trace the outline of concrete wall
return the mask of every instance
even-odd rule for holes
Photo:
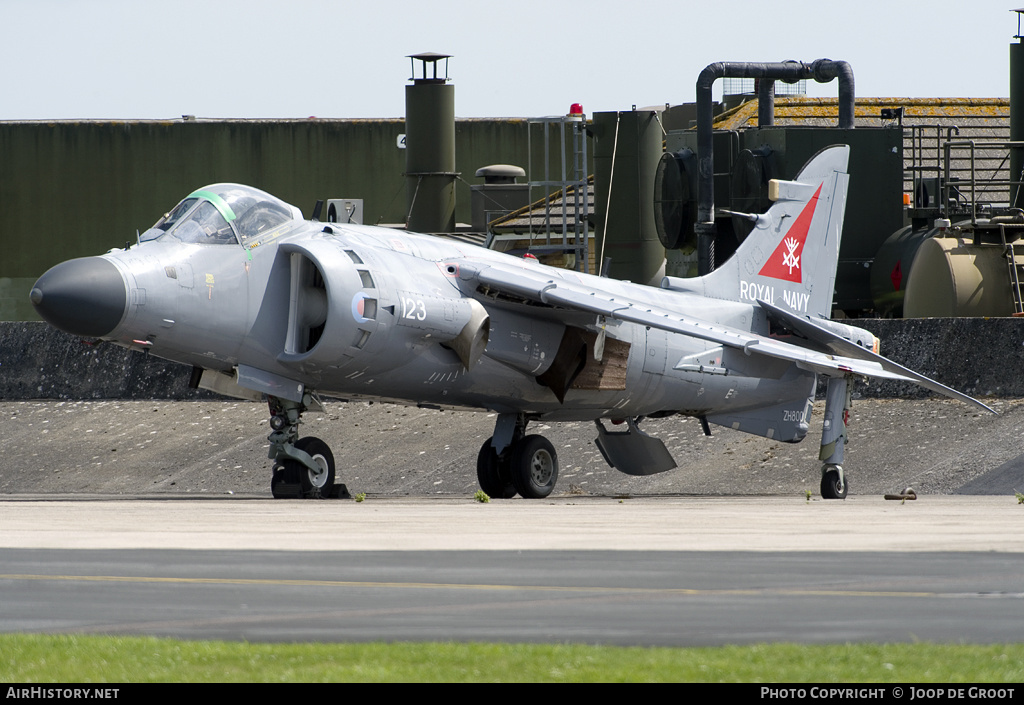
[[[78,338],[59,331],[42,322],[0,322],[0,400],[52,399],[68,400],[91,399],[186,399],[217,398],[212,393],[187,388],[192,368],[108,344],[90,346]]]
[[[209,398],[210,394],[186,388],[191,371],[188,367],[110,345],[90,347],[77,338],[37,322],[0,322],[0,399],[182,399]],[[882,341],[882,352],[888,357],[971,396],[1024,397],[1024,320],[1016,318],[972,319],[859,320],[858,324],[874,332]],[[862,397],[925,397],[931,394],[910,383],[876,382],[855,385],[855,393]]]
[[[860,319],[849,322],[871,331],[882,341],[881,354],[920,373],[974,397],[1024,397],[1024,318],[928,318],[924,319]],[[874,381],[867,385],[858,385],[857,390],[866,397],[926,397],[932,394],[910,383]]]

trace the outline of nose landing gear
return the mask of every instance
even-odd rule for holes
[[[298,429],[302,412],[320,405],[309,394],[305,394],[301,403],[274,397],[268,397],[271,419],[272,432],[268,438],[270,445],[268,457],[275,461],[271,482],[271,493],[276,498],[321,498],[348,496],[347,489],[344,484],[335,484],[335,462],[329,446],[319,438],[313,437],[298,438]]]

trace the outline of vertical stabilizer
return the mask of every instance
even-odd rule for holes
[[[808,161],[793,181],[772,180],[769,195],[775,202],[765,214],[740,214],[755,222],[755,227],[730,259],[712,273],[696,279],[668,279],[666,287],[691,291],[710,297],[755,303],[760,299],[809,316],[830,317],[848,184],[847,168],[849,148],[846,144],[824,148]]]

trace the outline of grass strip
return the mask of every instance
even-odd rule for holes
[[[437,643],[317,643],[285,644],[179,640],[144,637],[0,634],[0,680],[10,683],[273,682],[746,682],[817,683],[863,682],[886,683],[1024,683],[1024,644],[960,645],[926,643],[820,645],[774,644],[696,648],[627,647],[553,644]]]

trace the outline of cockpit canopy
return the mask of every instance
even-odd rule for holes
[[[179,203],[174,208],[140,236],[140,241],[160,239],[199,244],[236,244],[248,245],[288,222],[303,217],[298,209],[263,191],[244,185],[226,183],[207,186],[192,193]]]

